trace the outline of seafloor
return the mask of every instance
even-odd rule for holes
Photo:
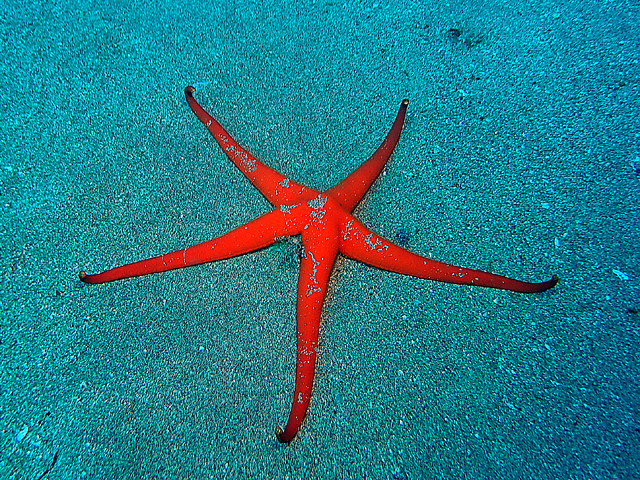
[[[389,478],[637,478],[640,461],[640,333],[639,142],[640,7],[636,1],[388,1],[98,2],[4,0],[0,18],[0,190],[2,213],[0,236],[0,479],[23,479]],[[372,229],[436,259],[538,282],[558,273],[561,284],[547,293],[528,295],[436,283],[388,273],[342,259],[336,263],[324,312],[314,394],[301,434],[287,447],[277,443],[273,429],[286,421],[292,399],[295,364],[295,298],[298,264],[296,239],[233,260],[97,286],[81,285],[78,270],[94,272],[210,239],[268,211],[268,203],[229,162],[184,102],[183,88],[198,83],[198,99],[245,146],[268,165],[321,190],[341,180],[373,152],[390,127],[402,97],[411,99],[404,134],[384,173],[355,213]]]

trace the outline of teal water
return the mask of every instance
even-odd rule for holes
[[[640,463],[639,196],[640,168],[638,102],[640,63],[638,4],[627,1],[357,2],[353,1],[180,3],[22,2],[7,0],[0,16],[0,191],[1,197],[0,274],[0,478],[104,479],[277,478],[634,478]],[[289,414],[295,371],[295,296],[298,246],[295,240],[227,261],[99,286],[81,285],[78,270],[97,271],[211,239],[268,211],[268,204],[225,157],[183,101],[187,84],[199,84],[198,100],[248,149],[267,164],[314,188],[324,189],[338,182],[372,153],[387,132],[403,97],[411,100],[403,136],[384,173],[355,214],[377,232],[436,259],[538,282],[558,273],[562,282],[548,293],[528,295],[430,282],[388,273],[342,259],[336,265],[325,306],[314,392],[306,421],[295,441],[285,447],[276,442],[274,430]]]

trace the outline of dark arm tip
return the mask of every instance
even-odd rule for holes
[[[277,440],[281,443],[285,444],[289,444],[292,441],[293,437],[287,439],[284,433],[284,432],[280,426],[279,426],[277,427],[276,428],[276,434]]]

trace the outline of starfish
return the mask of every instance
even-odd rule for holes
[[[210,132],[228,157],[273,206],[273,210],[215,239],[166,254],[111,269],[99,274],[89,275],[82,270],[78,276],[84,283],[97,284],[227,259],[267,247],[286,236],[301,235],[303,247],[297,293],[297,359],[294,396],[288,420],[284,429],[277,427],[276,436],[281,443],[289,443],[296,435],[306,415],[312,390],[322,307],[332,267],[338,253],[350,258],[380,269],[430,280],[455,284],[482,286],[525,293],[542,292],[555,286],[558,281],[557,275],[542,283],[529,283],[486,272],[451,265],[430,259],[411,252],[378,235],[356,219],[351,213],[380,174],[398,142],[404,123],[408,100],[403,100],[391,129],[376,152],[356,170],[332,188],[321,192],[297,183],[258,160],[237,143],[218,122],[198,104],[193,95],[196,89],[190,86],[185,89],[186,100],[194,113]]]

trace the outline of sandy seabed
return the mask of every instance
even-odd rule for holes
[[[0,478],[210,479],[225,478],[631,478],[638,475],[640,445],[639,216],[640,169],[638,104],[640,47],[638,4],[626,1],[361,2],[357,1],[172,3],[41,2],[37,5],[9,0],[0,17],[0,193],[2,201],[0,240],[0,409]],[[371,154],[388,131],[402,97],[411,99],[403,136],[384,173],[354,213],[374,230],[436,259],[535,282],[559,274],[561,284],[547,293],[529,295],[435,283],[383,272],[341,258],[335,266],[324,310],[315,386],[308,415],[297,438],[288,447],[277,443],[273,429],[287,420],[293,392],[295,365],[295,302],[299,246],[295,239],[228,261],[98,286],[81,285],[78,270],[95,272],[211,239],[268,211],[268,204],[229,162],[185,104],[183,88],[198,83],[198,100],[249,150],[267,164],[314,188],[325,189],[341,180]]]

